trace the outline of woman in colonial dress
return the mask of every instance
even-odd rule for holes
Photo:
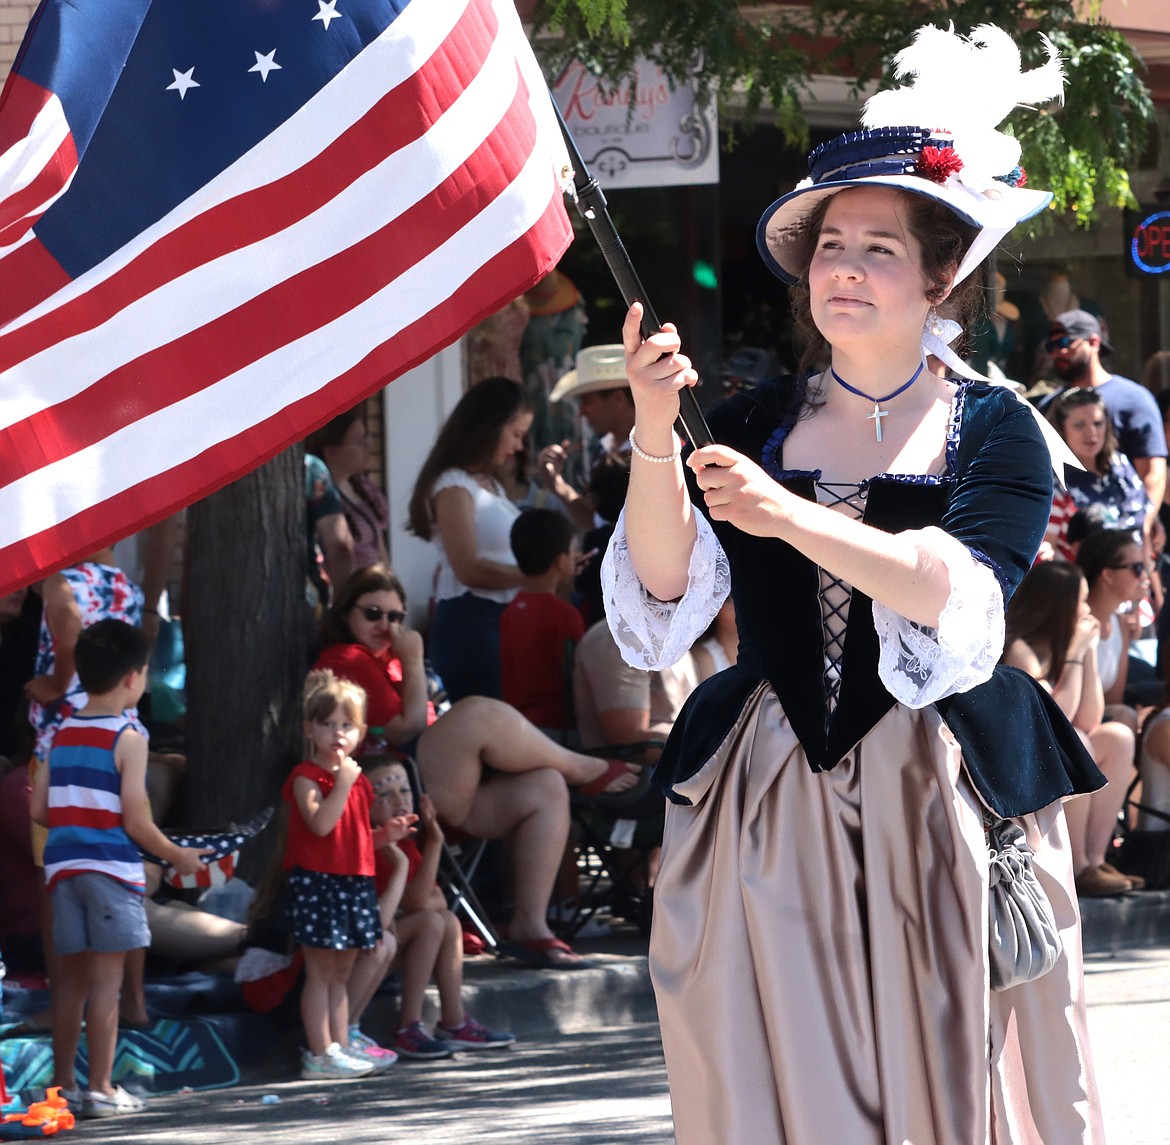
[[[738,663],[701,684],[680,716],[655,776],[670,798],[650,951],[679,1145],[969,1145],[979,1142],[1069,1145],[1103,1140],[1086,1037],[1079,921],[1062,800],[1104,782],[1052,698],[1027,674],[1001,665],[1004,605],[1031,563],[1046,530],[1053,466],[1033,412],[1005,389],[971,380],[950,347],[979,279],[971,274],[1008,228],[1045,206],[1048,195],[1018,186],[1018,146],[993,129],[1021,92],[1059,91],[1059,62],[1020,76],[1018,49],[1002,31],[983,27],[970,40],[924,28],[898,63],[919,76],[941,59],[962,103],[966,52],[972,78],[1014,56],[1015,76],[988,78],[1007,103],[984,131],[940,131],[959,111],[933,100],[915,111],[902,88],[870,100],[862,130],[830,142],[810,155],[810,179],[767,209],[757,234],[764,261],[792,290],[796,317],[812,339],[799,372],[736,395],[709,413],[715,443],[680,458],[677,390],[698,380],[673,325],[643,341],[635,304],[622,331],[637,411],[629,498],[603,567],[609,622],[629,662],[648,669],[671,662],[704,630],[730,591],[741,636]],[[1021,825],[1060,930],[1063,951],[1047,975],[1003,991],[990,988],[987,815]],[[931,373],[928,356],[945,362],[958,377]]]

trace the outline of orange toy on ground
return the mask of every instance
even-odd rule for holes
[[[72,1129],[75,1124],[75,1115],[70,1111],[67,1101],[61,1096],[59,1087],[51,1087],[46,1090],[46,1096],[43,1101],[31,1103],[26,1112],[6,1114],[0,1122],[0,1140],[11,1140],[53,1136],[60,1130]]]

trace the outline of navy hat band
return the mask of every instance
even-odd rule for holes
[[[941,151],[953,149],[953,141],[922,127],[900,126],[861,130],[844,134],[817,147],[808,155],[809,173],[814,185],[831,180],[862,178],[880,175],[915,174],[924,148],[929,145]]]

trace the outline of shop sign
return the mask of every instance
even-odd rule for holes
[[[1170,271],[1170,209],[1158,207],[1145,207],[1136,212],[1127,212],[1128,251],[1127,258],[1130,266],[1141,274],[1160,275]]]
[[[719,175],[716,114],[713,106],[698,106],[691,85],[672,86],[660,67],[645,59],[639,61],[632,89],[630,80],[613,89],[579,63],[572,63],[553,86],[554,97],[585,162],[605,189],[718,183]]]

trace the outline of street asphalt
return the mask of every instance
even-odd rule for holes
[[[149,1113],[121,1120],[81,1123],[65,1140],[100,1140],[108,1145],[204,1145],[250,1141],[260,1145],[325,1143],[441,1145],[621,1145],[670,1145],[672,1138],[665,1074],[656,1024],[642,1020],[583,1033],[561,1034],[528,1040],[507,1051],[464,1055],[447,1063],[402,1062],[382,1080],[330,1083],[285,1082],[155,1099]],[[1167,1100],[1167,1057],[1170,1052],[1170,948],[1124,950],[1087,957],[1087,981],[1091,1032],[1110,1145],[1166,1145],[1170,1135]]]

